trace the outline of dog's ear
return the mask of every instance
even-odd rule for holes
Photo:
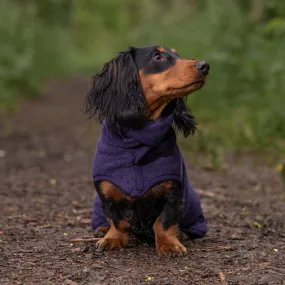
[[[85,113],[89,114],[90,116],[99,119],[100,122],[106,120],[109,129],[114,133],[118,133],[122,127],[127,127],[140,128],[146,120],[146,113],[145,102],[138,76],[137,68],[132,55],[133,50],[131,47],[128,51],[122,52],[115,58],[103,66],[102,70],[93,77],[93,84],[85,99]]]
[[[179,99],[174,99],[170,104],[173,109],[174,122],[175,128],[183,133],[184,137],[188,137],[190,133],[191,134],[194,134],[196,130],[196,122],[195,118],[191,113],[190,109],[187,107],[186,102],[186,98],[177,98]]]

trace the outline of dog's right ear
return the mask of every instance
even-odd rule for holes
[[[122,128],[127,127],[140,128],[146,120],[146,111],[145,102],[141,86],[139,80],[137,68],[132,55],[132,47],[128,51],[122,52],[115,58],[103,66],[102,70],[93,77],[93,84],[85,99],[85,113],[89,114],[89,118],[94,117],[100,121],[106,120],[109,130],[114,133],[119,133]]]

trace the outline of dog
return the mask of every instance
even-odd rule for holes
[[[178,231],[182,232],[191,238],[201,238],[207,233],[207,225],[196,193],[187,180],[185,165],[176,141],[176,132],[182,132],[185,137],[195,132],[196,128],[195,118],[187,107],[185,100],[186,96],[202,88],[206,81],[210,67],[207,62],[194,59],[187,59],[180,57],[174,49],[156,45],[139,48],[131,47],[127,50],[120,53],[103,67],[93,78],[93,83],[85,99],[86,113],[99,120],[102,125],[102,132],[98,141],[92,164],[92,171],[94,184],[97,194],[95,198],[91,223],[92,227],[95,231],[95,235],[102,238],[96,243],[99,250],[121,249],[127,245],[130,233],[155,241],[155,245],[159,256],[174,256],[187,254],[187,250],[180,241]]]

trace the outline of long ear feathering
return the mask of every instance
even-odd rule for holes
[[[177,98],[179,99],[174,99],[170,104],[173,111],[174,121],[174,125],[178,132],[182,132],[184,136],[184,137],[188,137],[190,133],[191,134],[193,135],[195,133],[197,124],[195,118],[191,113],[190,109],[187,107],[186,102],[186,98]]]
[[[97,73],[93,78],[93,84],[85,99],[85,113],[89,114],[90,118],[94,117],[102,123],[104,119],[106,120],[109,130],[116,134],[120,134],[120,130],[125,127],[129,127],[138,128],[142,127],[146,119],[145,103],[138,77],[138,73],[137,68],[132,56],[132,47],[128,51],[122,52],[112,60],[104,65],[100,72]]]

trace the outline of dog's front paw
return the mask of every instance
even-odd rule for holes
[[[127,243],[127,239],[121,238],[117,238],[103,237],[105,238],[101,238],[96,244],[97,249],[101,251],[110,250],[119,250],[123,248]]]
[[[100,238],[104,237],[109,230],[110,228],[110,226],[100,226],[102,227],[98,227],[94,232],[94,237]]]
[[[187,254],[187,250],[181,243],[177,238],[177,240],[170,241],[172,240],[165,240],[162,242],[157,241],[156,246],[157,252],[159,256],[174,256],[172,257],[178,256],[182,256]]]

